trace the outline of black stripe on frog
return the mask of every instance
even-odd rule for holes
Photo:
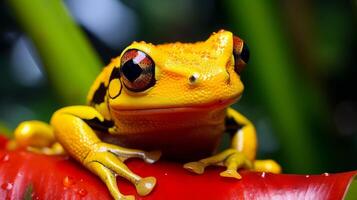
[[[100,85],[95,92],[90,103],[91,105],[96,104],[98,105],[104,102],[106,93],[107,92],[107,88],[104,83],[101,83]]]
[[[242,129],[244,125],[238,123],[233,119],[235,118],[230,117],[226,117],[225,122],[226,132],[227,132],[232,136],[236,133],[241,129]]]
[[[82,119],[85,123],[89,125],[92,129],[99,131],[108,132],[108,128],[109,129],[114,127],[114,122],[110,120],[107,120],[101,121],[97,118],[92,118],[94,119]]]

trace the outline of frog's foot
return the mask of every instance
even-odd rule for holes
[[[60,143],[56,142],[50,146],[48,147],[29,146],[24,146],[26,147],[20,146],[16,140],[12,140],[8,142],[6,148],[11,151],[14,150],[21,148],[21,149],[25,149],[30,152],[39,154],[52,155],[66,155],[66,152]]]
[[[245,156],[245,154],[235,149],[228,149],[216,155],[200,160],[196,162],[191,162],[184,165],[184,168],[190,171],[198,174],[202,174],[207,166],[215,165],[222,166],[226,166],[226,170],[220,173],[220,176],[241,179],[240,175],[237,171],[237,169],[242,168],[252,169],[253,165],[251,161]]]
[[[116,175],[120,176],[128,180],[135,185],[137,191],[139,195],[144,196],[150,193],[154,187],[156,183],[156,179],[153,177],[149,177],[143,178],[133,173],[133,172],[122,162],[128,158],[134,157],[141,158],[148,163],[152,163],[156,161],[160,158],[161,154],[159,151],[146,152],[139,150],[123,148],[118,146],[113,145],[104,143],[100,143],[95,145],[94,149],[88,155],[84,160],[83,163],[87,168],[100,177],[103,182],[105,183],[111,194],[115,199],[134,199],[134,196],[126,196],[120,193],[116,181]]]
[[[65,152],[62,146],[56,141],[52,127],[48,124],[44,122],[38,121],[32,120],[34,121],[27,121],[20,123],[16,129],[15,128],[14,134],[15,138],[9,142],[8,141],[7,148],[8,150],[25,149],[31,152],[42,154],[51,155],[64,155]]]
[[[66,153],[61,144],[57,142],[55,143],[49,147],[38,147],[28,146],[26,149],[27,151],[40,154],[51,155],[66,155]]]
[[[254,171],[264,172],[268,172],[277,174],[281,173],[282,170],[281,167],[276,161],[272,160],[255,160],[254,163]]]

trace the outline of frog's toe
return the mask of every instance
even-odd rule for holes
[[[275,174],[281,173],[282,170],[281,167],[276,161],[272,160],[255,160],[254,163],[254,169],[255,171],[264,172],[277,173]]]
[[[144,161],[148,163],[153,163],[160,159],[161,155],[162,155],[161,151],[155,150],[156,151],[145,152],[144,157]]]
[[[220,176],[224,177],[228,177],[233,178],[240,179],[242,178],[240,174],[235,170],[229,169],[227,169],[227,170],[220,173]]]
[[[128,196],[123,196],[118,199],[120,200],[135,200],[135,196],[131,195],[126,195]]]
[[[133,158],[140,158],[144,160],[145,162],[149,163],[153,163],[160,159],[161,155],[161,151],[156,151],[158,150],[152,151],[148,151],[150,152],[140,150],[138,149],[132,149],[118,146],[110,144],[104,143],[100,143],[102,144],[99,144],[101,150],[110,152],[116,155],[120,161],[124,162],[126,159]]]
[[[219,174],[223,177],[229,177],[239,179],[243,178],[241,176],[237,171],[238,169],[243,168],[251,169],[253,167],[252,163],[243,152],[239,152],[238,150],[234,149],[227,149],[227,150],[207,158],[202,159],[199,161],[195,162],[191,162],[184,165],[184,168],[190,171],[198,174],[202,174],[204,171],[205,167],[213,165],[218,166],[223,166],[227,167],[226,171],[225,171]]]
[[[153,177],[146,177],[141,179],[135,184],[136,188],[137,191],[140,196],[144,196],[148,194],[152,191],[156,184],[156,179]]]
[[[184,167],[186,169],[192,172],[199,174],[203,174],[204,172],[204,170],[206,166],[204,163],[197,161],[199,162],[190,162],[185,164]]]
[[[155,186],[157,180],[153,177],[149,177],[143,178],[134,173],[121,161],[120,157],[126,157],[124,156],[118,156],[117,152],[113,153],[113,148],[107,151],[103,148],[110,146],[105,144],[104,146],[99,145],[98,148],[89,153],[83,162],[83,164],[93,172],[99,176],[107,186],[113,197],[117,199],[129,199],[133,197],[123,195],[119,193],[116,182],[115,176],[119,176],[126,179],[136,186],[137,191],[139,195],[143,196],[149,194]],[[125,149],[120,151],[127,150]]]
[[[28,151],[34,153],[49,155],[65,155],[66,153],[61,144],[57,142],[52,145],[53,146],[47,147],[37,147],[29,146],[25,149]]]
[[[99,177],[106,185],[110,193],[115,200],[133,200],[135,199],[134,196],[128,195],[130,196],[126,196],[122,194],[121,194],[117,186],[115,173],[111,170],[106,167],[100,163],[98,162],[91,162],[86,165],[86,167],[89,169]]]

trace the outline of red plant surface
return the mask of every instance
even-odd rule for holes
[[[273,174],[242,171],[242,180],[237,180],[219,177],[219,173],[223,168],[209,168],[204,175],[195,175],[182,168],[182,164],[160,161],[154,164],[147,164],[140,160],[134,160],[127,161],[128,166],[135,172],[142,176],[155,176],[158,182],[156,187],[152,193],[145,197],[136,196],[137,199],[210,199],[299,199],[342,199],[349,184],[356,171],[336,174],[309,175],[289,175],[285,174],[277,175]],[[75,161],[67,157],[39,155],[23,151],[10,152],[3,149],[6,140],[0,137],[0,199],[111,199],[105,185],[96,177]],[[118,178],[118,186],[123,194],[136,194],[134,187],[125,180]]]

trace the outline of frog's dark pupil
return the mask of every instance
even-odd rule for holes
[[[139,65],[133,62],[133,60],[129,60],[123,65],[121,69],[123,74],[130,82],[134,82],[141,74],[143,70]]]
[[[246,43],[244,43],[243,46],[241,54],[240,53],[240,58],[246,63],[248,63],[250,55],[249,50],[249,49]]]

